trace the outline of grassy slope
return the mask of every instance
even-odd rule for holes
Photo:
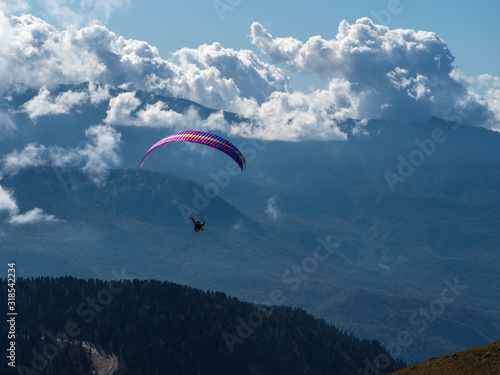
[[[426,362],[421,363],[393,373],[393,375],[404,375],[408,374],[415,375],[456,375],[461,374],[466,375],[470,374],[475,375],[479,374],[484,375],[496,375],[500,374],[500,341],[497,342],[456,353],[437,358],[433,358]]]

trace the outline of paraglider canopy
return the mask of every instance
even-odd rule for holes
[[[202,144],[215,148],[225,153],[233,159],[238,165],[242,171],[246,168],[246,163],[243,156],[236,146],[227,140],[217,135],[205,132],[193,131],[183,131],[167,136],[152,146],[145,154],[142,158],[139,165],[140,169],[155,150],[167,143],[177,141],[184,141]]]

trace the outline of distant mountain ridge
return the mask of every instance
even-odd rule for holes
[[[429,321],[422,335],[407,319],[434,300],[446,286],[442,281],[447,278],[452,282],[456,275],[448,273],[428,280],[428,285],[437,284],[437,291],[422,285],[419,292],[411,278],[419,279],[420,265],[413,271],[392,269],[399,263],[403,268],[410,261],[400,257],[395,260],[367,253],[370,245],[364,238],[356,239],[356,231],[337,219],[338,226],[332,236],[341,246],[326,259],[315,265],[307,263],[314,254],[316,239],[313,229],[292,230],[286,219],[283,228],[257,221],[221,199],[214,197],[204,211],[207,222],[206,231],[198,237],[183,219],[175,200],[189,202],[194,188],[203,190],[202,186],[171,176],[145,170],[112,171],[105,186],[99,187],[81,172],[67,170],[59,176],[50,168],[37,168],[4,178],[3,184],[15,191],[21,212],[38,206],[61,222],[5,227],[2,242],[2,257],[7,261],[16,259],[19,275],[70,275],[111,279],[123,273],[127,276],[157,278],[215,290],[222,290],[250,301],[266,301],[274,290],[282,290],[288,304],[303,305],[311,312],[354,332],[371,332],[372,338],[386,337],[386,345],[397,339],[400,330],[410,331],[414,340],[412,352],[420,358],[434,354],[435,350],[419,351],[422,344],[441,350],[454,342],[465,347],[483,343],[499,331],[495,314],[487,312],[485,302],[478,303],[483,309],[465,304],[474,288],[464,275],[458,277],[457,282],[468,286],[435,322]],[[491,308],[495,308],[494,290],[484,289],[476,298],[490,299]],[[434,264],[446,272],[446,261],[436,257]],[[373,225],[358,218],[356,224],[366,226],[365,233]],[[396,289],[391,282],[395,277],[401,280]],[[447,333],[451,329],[458,334],[451,339]],[[362,217],[370,218],[373,214],[366,210]],[[435,257],[429,248],[422,254]],[[390,327],[391,322],[400,322],[396,326]],[[329,253],[320,250],[320,257]],[[491,264],[492,277],[495,271]]]

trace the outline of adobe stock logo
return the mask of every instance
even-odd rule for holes
[[[405,182],[407,178],[411,177],[417,168],[425,162],[428,157],[432,156],[436,150],[436,146],[445,142],[448,138],[444,130],[440,128],[436,128],[432,130],[430,137],[422,140],[417,139],[414,141],[416,148],[410,152],[406,159],[402,154],[398,156],[399,163],[396,172],[386,171],[384,174],[385,179],[391,191],[395,192],[397,183],[401,183]]]
[[[373,20],[377,23],[381,25],[388,26],[392,20],[392,16],[400,14],[404,9],[403,5],[402,5],[400,0],[388,0],[386,9],[384,9],[377,11],[371,10],[370,14]],[[410,2],[413,0],[408,0],[406,1]]]
[[[214,1],[213,2],[213,6],[220,20],[223,21],[224,19],[224,14],[228,12],[232,12],[244,1],[242,0],[216,0]]]
[[[364,361],[365,365],[363,375],[379,375],[390,366],[392,359],[396,359],[400,357],[404,349],[408,349],[414,342],[414,338],[421,334],[428,328],[429,324],[435,321],[444,314],[446,307],[451,304],[467,289],[467,285],[458,283],[460,282],[456,276],[452,282],[446,279],[442,283],[446,286],[441,289],[439,297],[430,301],[427,307],[421,307],[410,315],[408,319],[408,323],[410,327],[414,327],[414,329],[400,331],[395,340],[385,346],[387,352],[379,353],[372,362],[366,357]]]
[[[276,306],[282,305],[287,301],[286,292],[279,288],[275,288],[269,294],[269,298],[255,304],[255,309],[248,314],[246,319],[240,316],[236,318],[237,324],[233,333],[225,331],[222,336],[230,354],[234,354],[236,344],[243,344],[248,338],[252,336],[257,328],[262,326],[266,318],[271,317]],[[292,284],[289,288],[290,291],[294,291],[316,271],[321,263],[325,261],[335,254],[339,255],[342,254],[338,249],[340,245],[332,239],[330,234],[325,241],[320,237],[316,237],[317,244],[311,255],[305,257],[299,265],[294,265],[282,274],[282,280],[285,285]],[[299,276],[290,277],[292,273]]]

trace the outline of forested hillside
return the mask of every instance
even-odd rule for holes
[[[167,282],[149,281],[117,281],[83,280],[70,277],[55,278],[18,279],[16,285],[16,363],[19,374],[92,374],[96,367],[90,360],[89,343],[102,349],[101,357],[116,355],[119,363],[115,374],[300,374],[355,374],[379,368],[382,375],[404,367],[404,363],[391,360],[379,343],[358,339],[310,315],[303,310],[286,307],[266,307],[243,302],[219,292],[207,292]],[[1,359],[1,369],[8,369],[6,356]],[[2,325],[2,337],[7,337],[7,325]],[[2,290],[6,293],[7,281],[2,279]],[[279,301],[280,295],[273,295],[271,299]]]

